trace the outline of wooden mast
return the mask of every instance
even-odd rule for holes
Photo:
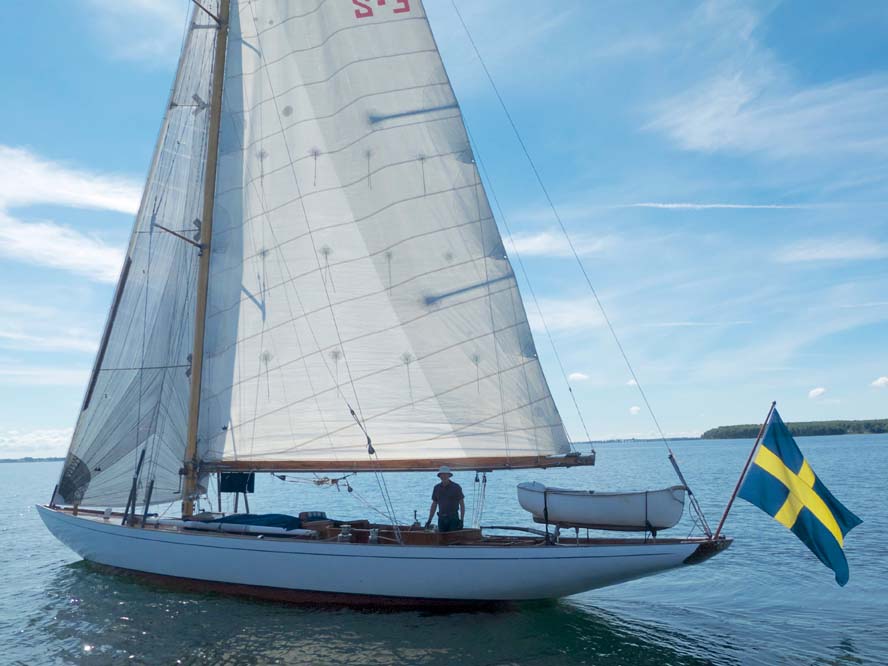
[[[198,482],[197,444],[201,386],[210,259],[210,247],[212,232],[223,87],[229,24],[230,0],[220,0],[218,20],[219,26],[215,50],[204,188],[204,196],[200,235],[201,252],[199,262],[194,340],[191,364],[191,387],[187,436],[184,460],[184,475],[182,509],[182,517],[192,516],[194,509],[194,497]]]

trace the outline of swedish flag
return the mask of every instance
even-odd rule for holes
[[[844,536],[862,521],[835,498],[813,472],[777,411],[773,410],[764,435],[739,492],[739,496],[759,507],[793,532],[823,563],[834,571],[837,584],[844,586],[849,580],[849,571],[843,548]]]

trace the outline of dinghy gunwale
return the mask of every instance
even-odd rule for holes
[[[632,496],[659,493],[667,491],[682,491],[686,492],[690,489],[685,485],[679,484],[654,490],[622,491],[603,491],[572,489],[549,486],[533,481],[535,482],[525,482],[519,483],[517,487],[530,492],[549,493],[555,493],[560,495],[593,496],[601,498],[609,497]],[[534,485],[543,489],[541,491]]]

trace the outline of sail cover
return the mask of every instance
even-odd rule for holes
[[[232,461],[303,461],[368,461],[367,431],[379,460],[496,458],[558,454],[570,450],[567,438],[540,366],[520,295],[475,164],[459,109],[420,0],[314,0],[310,2],[232,0],[223,100],[201,396],[200,454],[204,463]]]
[[[184,456],[190,380],[188,376],[194,333],[194,308],[198,259],[196,247],[159,228],[157,224],[191,238],[196,234],[201,213],[213,55],[217,31],[215,22],[201,10],[195,10],[184,44],[176,78],[110,314],[56,495],[62,503],[120,507],[127,501],[138,457],[146,451],[139,484],[143,490],[154,479],[153,500],[170,501],[180,496],[180,471]],[[204,3],[211,11],[218,6],[218,0]]]

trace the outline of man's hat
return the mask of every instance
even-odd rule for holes
[[[437,475],[440,479],[444,475],[451,476],[452,478],[453,474],[448,466],[444,465],[439,468]]]

